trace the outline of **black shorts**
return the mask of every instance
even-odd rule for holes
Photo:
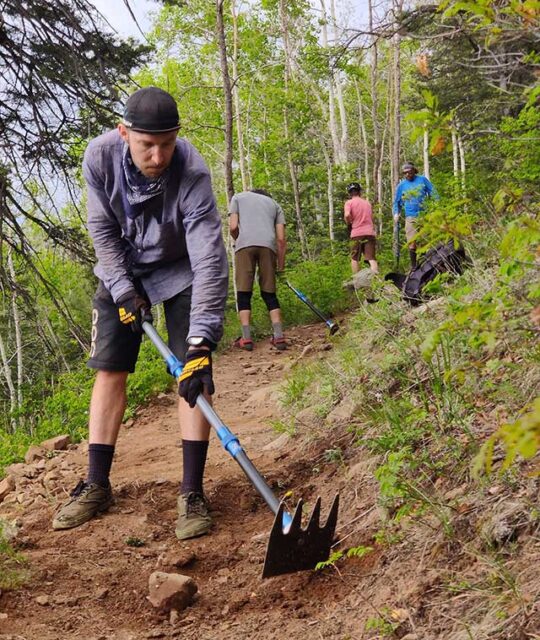
[[[91,336],[92,340],[89,360],[87,364],[90,368],[108,371],[123,371],[132,373],[135,369],[141,343],[142,335],[134,333],[130,327],[120,322],[118,309],[109,292],[100,280],[93,300]],[[168,336],[169,347],[180,360],[184,361],[187,348],[186,339],[189,331],[191,300],[191,287],[163,303]]]

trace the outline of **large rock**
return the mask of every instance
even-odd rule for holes
[[[371,288],[372,282],[375,275],[371,269],[367,268],[368,269],[363,269],[353,275],[352,279],[343,283],[343,288],[350,290],[370,290]]]
[[[30,479],[34,478],[40,473],[33,464],[18,463],[14,463],[6,467],[6,474],[13,476],[16,482],[17,486],[23,486],[29,484]]]
[[[262,447],[262,451],[278,450],[288,446],[291,439],[290,435],[288,433],[284,432],[277,438],[273,440],[269,443]]]
[[[47,455],[47,449],[44,448],[38,445],[31,445],[28,449],[25,455],[25,463],[29,464],[37,460],[44,459]]]
[[[7,495],[15,488],[15,480],[12,475],[7,475],[4,479],[0,481],[0,502],[2,502]]]
[[[71,444],[71,439],[70,435],[65,434],[56,436],[41,442],[40,446],[44,448],[49,451],[66,450],[69,444]]]
[[[191,604],[194,596],[198,589],[197,585],[191,577],[179,574],[166,573],[157,571],[151,574],[149,578],[149,594],[148,599],[155,608],[164,611],[176,610],[181,611]]]
[[[347,397],[344,399],[327,415],[326,420],[329,423],[333,423],[338,422],[342,423],[349,422],[352,418],[362,407],[362,396],[356,397]]]

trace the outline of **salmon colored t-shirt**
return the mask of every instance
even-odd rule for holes
[[[355,196],[345,202],[344,209],[346,216],[348,213],[349,221],[352,225],[351,238],[362,236],[376,236],[372,216],[372,208],[370,203],[366,200],[358,196]]]

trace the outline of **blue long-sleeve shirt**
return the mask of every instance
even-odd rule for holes
[[[88,229],[94,245],[97,261],[94,271],[116,301],[133,288],[133,278],[139,278],[152,304],[164,301],[192,286],[192,295],[189,336],[203,336],[216,344],[222,336],[225,305],[228,287],[228,264],[222,236],[221,220],[215,202],[208,168],[197,150],[185,139],[178,139],[170,168],[170,174],[162,199],[152,198],[139,216],[130,219],[125,213],[122,191],[125,187],[122,162],[124,142],[116,129],[92,140],[86,150],[83,162],[83,174],[87,183],[88,211]]]
[[[405,179],[400,182],[397,188],[393,205],[393,213],[397,214],[404,210],[405,217],[418,217],[423,207],[423,203],[426,197],[430,196],[439,198],[432,184],[425,176],[419,175],[415,175],[414,180],[409,180]]]

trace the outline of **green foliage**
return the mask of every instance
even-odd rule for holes
[[[321,570],[331,566],[331,567],[336,568],[336,564],[339,560],[354,558],[361,558],[373,551],[373,547],[360,546],[352,547],[345,551],[338,550],[332,552],[327,560],[317,563],[314,570]]]
[[[125,539],[125,544],[130,547],[139,548],[145,546],[145,541],[135,536],[130,536]]]
[[[13,549],[13,548],[6,538],[5,531],[6,523],[0,519],[0,589],[7,590],[15,589],[24,584],[28,577],[28,572],[26,568],[27,562],[23,555]]]
[[[418,230],[416,236],[417,241],[420,245],[419,250],[420,255],[424,253],[430,248],[439,243],[445,243],[452,240],[456,246],[465,243],[472,236],[475,226],[478,221],[478,214],[471,209],[467,209],[467,200],[462,198],[444,197],[437,201],[430,200],[427,205],[426,213],[419,218]]]
[[[378,636],[387,637],[394,636],[394,633],[401,624],[397,622],[393,622],[385,617],[378,616],[376,617],[371,617],[367,619],[364,628],[368,632],[373,631],[377,632]]]
[[[540,395],[533,400],[529,407],[525,407],[521,416],[512,422],[501,425],[497,430],[482,446],[475,462],[474,469],[477,475],[483,471],[491,473],[493,469],[493,457],[495,446],[499,443],[503,444],[506,454],[500,469],[501,473],[507,471],[519,456],[525,459],[532,459],[540,449]]]

